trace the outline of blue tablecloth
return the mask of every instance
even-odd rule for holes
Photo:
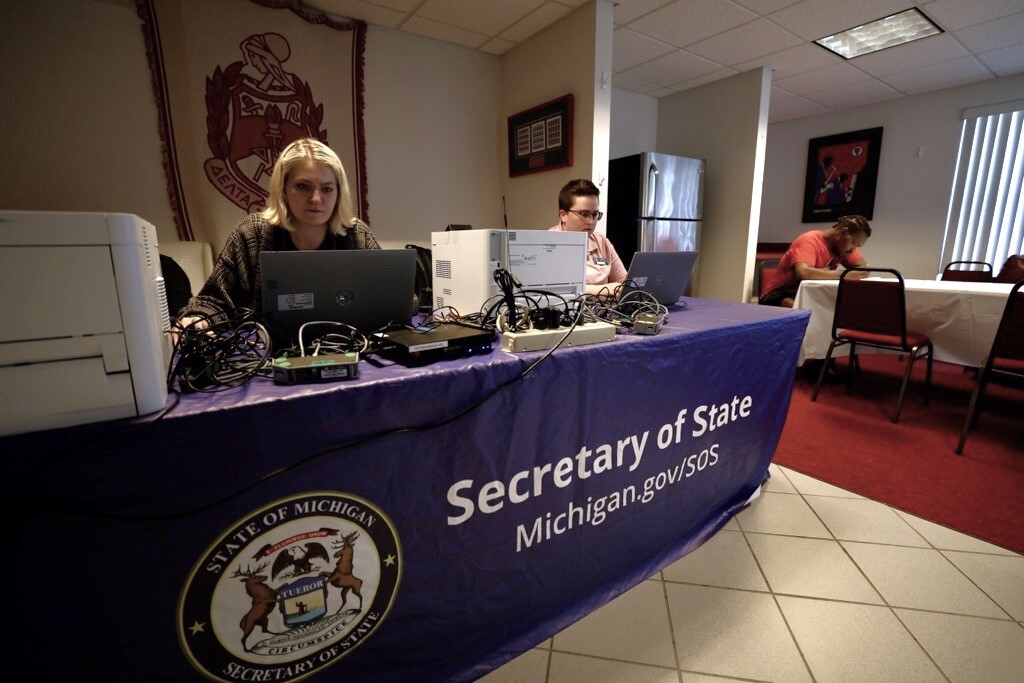
[[[728,520],[762,483],[785,420],[807,312],[686,298],[657,337],[621,335],[609,343],[559,350],[524,378],[516,379],[541,353],[495,353],[417,368],[363,363],[358,381],[285,388],[260,379],[225,393],[188,395],[164,418],[99,424],[0,439],[9,467],[4,489],[8,553],[7,607],[17,657],[43,678],[186,680],[205,674],[223,680],[291,680],[315,672],[318,680],[473,679],[547,638],[700,545]]]

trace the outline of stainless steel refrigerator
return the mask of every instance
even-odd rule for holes
[[[636,251],[700,251],[700,244],[703,204],[702,200],[705,160],[650,152],[639,154],[610,160],[606,231],[609,239],[627,267]]]

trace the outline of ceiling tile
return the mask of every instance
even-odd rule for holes
[[[662,41],[679,47],[683,47],[756,19],[757,15],[736,5],[715,0],[681,0],[675,3],[651,13],[628,25],[634,30]]]
[[[840,109],[865,105],[901,97],[902,93],[876,80],[868,80],[818,92],[807,96],[807,99],[835,109]]]
[[[808,40],[813,40],[890,15],[908,8],[909,0],[806,0],[771,14],[769,18],[784,28]]]
[[[730,68],[723,68],[708,74],[673,84],[669,87],[680,92],[686,90],[719,80],[740,73]]]
[[[774,122],[804,117],[831,111],[829,108],[801,97],[793,97],[777,102],[773,102],[769,107],[769,122]]]
[[[499,37],[516,42],[522,41],[557,21],[561,18],[572,12],[572,8],[555,3],[548,2],[541,6],[505,31]]]
[[[771,121],[795,118],[988,79],[1024,73],[1024,0],[611,0],[614,6],[613,81],[617,87],[659,97],[764,66],[773,70]],[[402,30],[498,56],[592,0],[300,0],[302,7]],[[847,61],[807,41],[909,8],[917,5],[947,33]]]
[[[660,8],[676,0],[621,0],[614,6],[614,23],[618,25],[624,25],[652,11]]]
[[[722,64],[732,65],[760,57],[802,44],[804,40],[764,19],[759,19],[687,47],[689,51]]]
[[[968,56],[968,52],[949,34],[940,34],[889,48],[850,60],[851,64],[876,77]]]
[[[662,86],[666,86],[703,75],[719,69],[720,65],[680,50],[658,58],[626,71],[625,75],[651,82]]]
[[[869,79],[871,77],[846,63],[840,63],[830,66],[774,81],[774,85],[799,95],[805,95]]]
[[[303,5],[309,8],[342,17],[361,20],[381,26],[392,28],[398,27],[405,18],[405,14],[395,10],[370,4],[356,0],[306,0]]]
[[[770,93],[770,104],[773,106],[783,100],[791,99],[798,96],[775,86],[772,86]]]
[[[1006,76],[1020,73],[1024,73],[1024,45],[1016,45],[980,54],[976,56],[999,76]]]
[[[762,15],[766,15],[794,4],[801,0],[734,0],[732,1]]]
[[[515,43],[499,38],[493,38],[479,48],[481,51],[496,55],[501,55],[513,47],[514,47]]]
[[[667,44],[637,33],[626,28],[621,28],[614,31],[613,36],[613,73],[618,73],[675,50],[673,46]]]
[[[643,94],[659,89],[659,86],[645,81],[620,74],[621,75],[614,75],[612,79],[612,85],[615,87]]]
[[[476,0],[470,3],[459,0],[428,0],[416,11],[416,17],[432,20],[490,36],[497,35],[543,4],[544,0]]]
[[[477,48],[488,41],[488,37],[477,33],[413,15],[403,26],[401,30],[466,47]]]
[[[881,80],[904,93],[913,94],[952,87],[991,78],[989,72],[975,57],[971,56],[951,61],[910,70],[882,77]]]
[[[937,0],[933,2],[928,2],[921,7],[925,14],[946,31],[959,29],[1024,11],[1024,0]]]
[[[805,43],[800,46],[755,59],[733,66],[738,70],[742,72],[762,66],[767,66],[773,70],[773,80],[784,78],[815,69],[844,62],[843,59],[815,45]]]
[[[1024,35],[1024,12],[953,32],[966,47],[976,53],[985,52],[1021,43]]]

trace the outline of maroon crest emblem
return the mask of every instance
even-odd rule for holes
[[[282,35],[275,33],[249,35],[239,46],[245,60],[232,63],[226,68],[216,67],[212,76],[206,79],[207,139],[212,156],[204,165],[208,180],[227,198],[240,208],[253,212],[263,209],[268,193],[263,184],[264,177],[268,178],[282,149],[296,139],[312,137],[327,143],[327,131],[320,129],[323,119],[323,104],[314,101],[309,84],[283,66],[291,54],[290,44]]]

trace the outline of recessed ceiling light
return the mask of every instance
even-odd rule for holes
[[[913,8],[814,41],[818,45],[846,59],[850,59],[866,54],[934,35],[944,32],[918,9]]]

